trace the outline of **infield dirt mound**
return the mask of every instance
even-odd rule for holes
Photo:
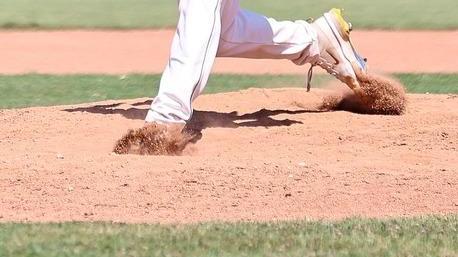
[[[145,99],[67,106],[0,111],[0,221],[41,221],[98,220],[132,222],[167,222],[182,223],[215,220],[237,221],[238,220],[337,219],[352,216],[381,217],[432,214],[458,213],[457,137],[458,97],[450,95],[408,95],[409,107],[403,116],[364,115],[344,111],[324,112],[317,108],[331,91],[314,89],[310,94],[300,89],[252,89],[241,92],[203,96],[198,99],[191,129],[202,134],[184,156],[157,156],[119,155],[112,153],[115,142],[129,129],[142,127],[149,101]]]

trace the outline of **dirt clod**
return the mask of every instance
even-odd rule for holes
[[[321,106],[320,107],[321,110],[344,110],[358,113],[369,114],[401,115],[405,112],[407,102],[405,90],[403,86],[399,82],[379,76],[369,75],[359,75],[358,78],[366,100],[362,101],[359,97],[352,93],[346,93],[342,95],[332,95],[325,97]]]
[[[182,127],[178,126],[167,126],[153,123],[135,130],[129,130],[116,144],[113,151],[118,154],[128,154],[151,155],[180,155],[186,147],[192,141],[192,136],[186,132],[182,131]]]

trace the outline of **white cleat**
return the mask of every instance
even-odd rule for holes
[[[345,20],[342,14],[342,10],[334,8],[312,23],[312,26],[316,29],[318,36],[318,43],[320,50],[319,58],[312,64],[312,67],[316,65],[320,66],[332,75],[347,85],[357,94],[362,96],[360,85],[357,79],[357,74],[364,73],[367,71],[366,60],[359,55],[354,48],[350,39],[350,33],[352,29],[351,24]],[[309,71],[308,86],[309,86],[312,74],[312,70]]]

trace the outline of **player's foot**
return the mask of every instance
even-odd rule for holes
[[[177,133],[178,131],[187,136],[191,139],[188,140],[193,143],[199,141],[202,137],[201,129],[195,128],[190,124],[188,123],[174,123],[154,122],[145,122],[143,127],[155,126],[156,127],[161,127],[164,131],[169,132]]]
[[[145,121],[144,125],[142,126],[146,127],[151,126],[163,127],[164,129],[171,130],[180,130],[180,131],[184,130],[186,123],[167,123],[160,121]]]
[[[343,18],[342,10],[334,8],[312,23],[318,34],[318,43],[320,50],[319,56],[316,62],[311,65],[318,65],[347,85],[359,95],[362,95],[359,83],[357,79],[357,74],[366,72],[366,60],[359,55],[354,48],[350,39],[350,33],[352,29],[352,25]],[[311,69],[309,75],[309,83],[311,78]]]

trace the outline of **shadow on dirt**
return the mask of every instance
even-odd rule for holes
[[[274,116],[284,114],[292,115],[306,113],[319,113],[324,111],[312,110],[273,110],[261,109],[261,110],[251,113],[240,115],[236,112],[227,113],[212,111],[202,111],[194,110],[193,117],[187,126],[190,129],[200,131],[207,128],[227,128],[250,127],[269,127],[290,126],[294,124],[302,124],[302,122],[296,120],[286,119],[281,120],[272,118]],[[87,107],[81,107],[63,110],[67,112],[85,112],[99,114],[108,114],[106,115],[118,114],[123,116],[128,119],[144,119],[151,101],[147,101],[131,104],[120,103],[105,105],[98,105]],[[123,105],[134,106],[129,108],[119,108]],[[137,108],[140,106],[146,106],[146,108]]]
[[[64,111],[73,113],[74,112],[84,112],[98,114],[103,114],[110,115],[119,114],[125,117],[125,118],[134,120],[139,119],[144,119],[146,115],[148,109],[130,108],[127,109],[119,108],[118,107],[126,104],[122,103],[115,103],[117,104],[98,105],[87,107],[82,107],[66,109],[62,110]],[[131,106],[139,106],[147,103],[136,103]],[[149,102],[151,101],[146,101]]]

